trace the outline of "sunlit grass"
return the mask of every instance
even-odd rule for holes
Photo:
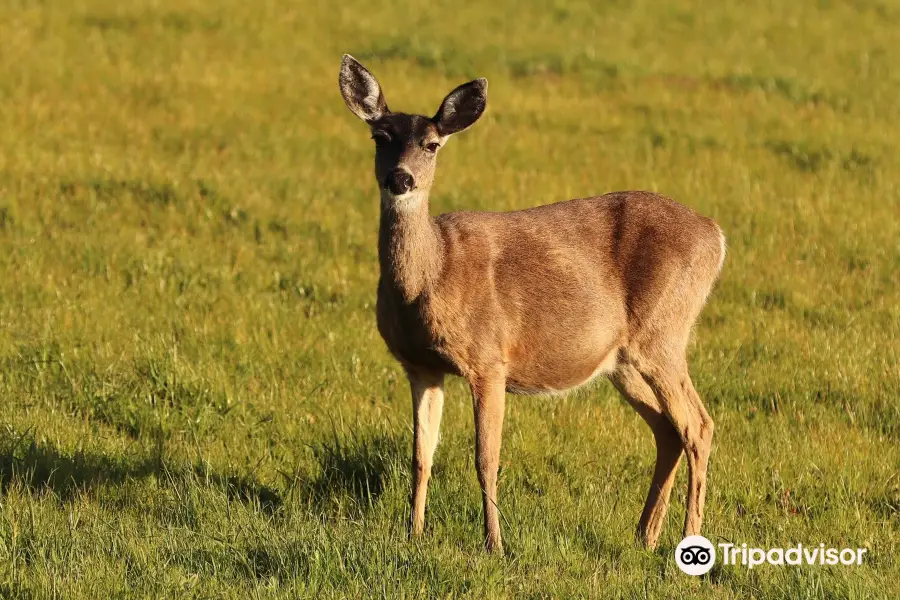
[[[14,597],[612,597],[898,597],[900,522],[900,356],[900,207],[896,43],[900,7],[866,2],[724,3],[516,3],[204,2],[88,0],[74,4],[13,1],[0,8],[0,459],[0,595]],[[683,576],[670,556],[680,534],[685,479],[682,473],[659,552],[641,551],[632,539],[653,464],[652,440],[642,421],[605,384],[569,399],[509,399],[499,498],[508,555],[502,561],[482,554],[480,496],[474,474],[471,406],[464,382],[451,381],[423,541],[406,541],[411,409],[406,383],[375,330],[377,202],[367,132],[340,102],[336,72],[343,52],[351,52],[376,72],[392,108],[432,114],[451,87],[477,75],[491,80],[488,114],[442,152],[432,209],[507,210],[621,189],[652,189],[669,195],[718,220],[729,239],[728,262],[691,345],[692,373],[717,425],[705,529],[708,538],[766,546],[819,543],[870,548],[865,566],[854,568],[718,568],[700,581]]]

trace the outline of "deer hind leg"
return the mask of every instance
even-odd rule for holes
[[[656,444],[656,463],[651,484],[637,530],[638,540],[651,550],[656,547],[668,510],[670,497],[683,450],[680,436],[662,409],[656,395],[633,366],[626,364],[621,364],[616,372],[611,375],[610,379],[615,387],[647,423],[653,433]]]
[[[641,369],[642,376],[655,393],[662,409],[678,433],[687,458],[689,474],[686,514],[683,533],[684,537],[699,534],[701,530],[706,493],[708,463],[711,450],[714,425],[691,381],[684,361],[678,361],[673,365],[661,368],[655,366]]]
[[[427,491],[435,451],[437,446],[443,405],[443,376],[420,373],[408,373],[413,403],[414,437],[412,468],[412,491],[411,500],[410,535],[415,536],[423,533]]]

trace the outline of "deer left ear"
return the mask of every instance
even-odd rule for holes
[[[464,130],[474,124],[483,113],[486,107],[488,82],[483,77],[457,87],[445,98],[433,120],[442,136],[447,136]]]
[[[374,75],[352,56],[345,54],[342,61],[339,78],[340,91],[347,106],[356,116],[365,121],[372,122],[379,119],[389,112],[382,90]]]

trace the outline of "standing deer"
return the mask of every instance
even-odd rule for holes
[[[656,440],[657,462],[636,534],[645,547],[656,547],[682,452],[687,456],[689,475],[684,536],[700,533],[714,424],[690,380],[685,353],[689,335],[719,273],[725,257],[725,238],[716,223],[665,197],[650,192],[624,191],[505,213],[459,212],[430,217],[428,198],[434,179],[437,155],[450,136],[469,128],[485,112],[488,81],[480,78],[453,89],[432,118],[390,111],[376,77],[354,58],[344,54],[338,79],[346,106],[369,126],[375,145],[375,175],[382,199],[378,245],[380,276],[377,295],[377,323],[380,334],[407,374],[412,393],[414,430],[410,532],[414,537],[423,531],[427,488],[441,420],[444,374],[462,375],[471,387],[474,408],[477,473],[482,492],[486,550],[503,553],[496,493],[506,392],[517,394],[563,393],[604,374],[649,425]]]

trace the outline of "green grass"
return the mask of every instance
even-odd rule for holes
[[[0,485],[0,596],[29,598],[196,597],[485,597],[884,598],[900,596],[900,149],[900,79],[895,48],[900,8],[895,2],[606,2],[412,2],[140,1],[13,2],[0,6]],[[649,431],[607,384],[567,399],[509,399],[499,498],[508,555],[501,560],[482,553],[480,496],[474,471],[471,403],[463,381],[451,381],[423,540],[406,541],[411,422],[407,384],[374,328],[378,201],[367,131],[343,106],[335,81],[342,52],[355,54],[378,75],[392,108],[432,114],[452,86],[479,75],[491,80],[488,114],[442,153],[432,209],[512,209],[621,189],[650,189],[665,193],[718,220],[729,238],[729,260],[690,346],[693,378],[717,424],[704,532],[710,539],[762,546],[803,544],[869,547],[863,567],[716,568],[704,579],[683,576],[671,559],[683,519],[683,471],[659,551],[643,551],[632,540],[655,456]]]

